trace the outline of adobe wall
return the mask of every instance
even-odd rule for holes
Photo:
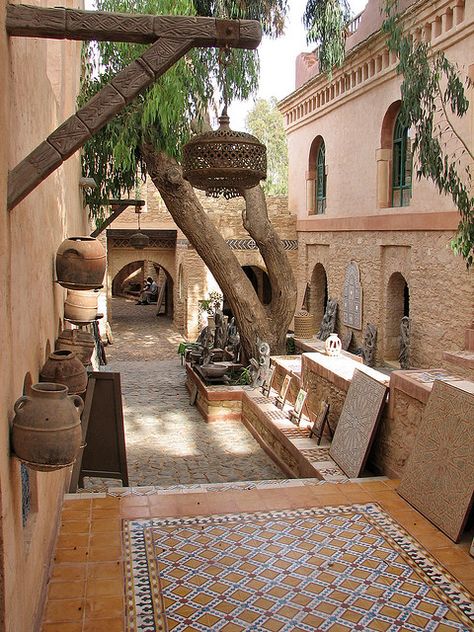
[[[0,362],[0,474],[1,516],[0,629],[12,632],[30,632],[39,628],[45,588],[68,471],[49,473],[29,472],[32,491],[32,508],[25,529],[22,525],[20,462],[10,454],[9,429],[13,416],[13,404],[22,393],[26,374],[35,382],[48,350],[52,349],[61,324],[65,291],[54,282],[54,259],[56,250],[67,234],[88,234],[86,214],[83,210],[79,185],[80,167],[77,154],[69,159],[22,202],[9,213],[6,207],[8,169],[13,167],[50,134],[58,124],[75,111],[75,99],[79,85],[80,55],[81,44],[22,38],[7,38],[5,30],[5,4],[2,0],[0,7],[0,126],[2,133],[0,153],[0,347],[2,351]],[[79,7],[79,3],[71,2],[67,6]],[[54,6],[54,1],[40,4]]]

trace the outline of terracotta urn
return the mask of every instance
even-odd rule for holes
[[[97,318],[98,302],[98,292],[92,291],[88,291],[68,290],[66,300],[64,306],[64,317],[72,322],[80,323],[93,321]]]
[[[32,385],[30,395],[21,397],[16,401],[14,407],[15,413],[12,430],[12,448],[19,459],[28,464],[30,468],[41,471],[50,471],[71,465],[74,461],[81,445],[82,433],[80,416],[83,406],[82,399],[77,395],[68,395],[66,386],[52,383],[41,383]]]
[[[325,342],[325,346],[326,354],[333,357],[338,357],[341,353],[342,345],[341,341],[336,333],[331,333]]]
[[[40,382],[46,382],[64,385],[68,388],[69,394],[77,394],[84,393],[87,387],[87,373],[85,367],[75,353],[69,350],[58,350],[50,354],[40,373]]]
[[[90,333],[76,329],[65,329],[60,334],[56,342],[56,350],[66,350],[75,352],[84,366],[88,366],[90,363],[95,344],[92,336]]]
[[[100,241],[94,238],[86,236],[77,236],[68,238],[62,242],[57,251],[56,258],[56,271],[58,283],[64,287],[71,289],[82,290],[101,289],[106,267],[106,252]]]

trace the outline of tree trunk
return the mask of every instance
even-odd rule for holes
[[[256,242],[264,259],[272,288],[272,300],[268,306],[262,305],[252,285],[236,257],[202,207],[191,185],[183,178],[181,166],[167,155],[145,144],[142,149],[150,177],[157,188],[177,226],[181,229],[213,275],[231,308],[239,330],[244,353],[248,358],[257,356],[258,341],[266,341],[270,346],[272,354],[285,353],[287,328],[294,314],[296,303],[296,285],[292,270],[282,244],[268,218],[265,196],[259,186],[245,193],[246,209],[243,214],[244,227]]]

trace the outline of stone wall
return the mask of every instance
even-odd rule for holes
[[[29,632],[39,629],[49,568],[53,552],[64,491],[70,475],[68,470],[47,473],[30,471],[31,509],[24,527],[22,523],[22,494],[19,462],[10,452],[9,434],[15,400],[22,395],[26,384],[38,382],[38,374],[61,329],[65,291],[55,283],[54,268],[55,251],[66,236],[89,234],[87,214],[83,209],[79,185],[80,165],[78,153],[70,158],[10,212],[6,209],[8,168],[12,168],[40,143],[75,110],[79,80],[81,43],[40,39],[7,38],[5,28],[6,2],[0,2],[0,128],[3,132],[0,147],[0,345],[2,350],[0,362],[0,428],[0,498],[1,509],[0,540],[0,629],[12,632]],[[65,7],[80,7],[80,3],[66,2]],[[42,2],[42,6],[54,6],[54,2]]]
[[[301,300],[307,283],[312,283],[311,296],[315,297],[323,291],[319,276],[313,272],[323,266],[327,279],[328,295],[338,301],[339,309],[336,330],[342,337],[350,328],[342,324],[343,286],[347,267],[352,260],[359,266],[362,289],[362,323],[364,329],[368,322],[375,324],[378,330],[376,358],[379,363],[393,359],[393,331],[398,329],[398,324],[403,308],[403,295],[397,295],[393,275],[397,273],[402,275],[408,286],[409,296],[409,315],[412,321],[411,348],[411,366],[428,368],[443,365],[443,350],[463,348],[466,329],[472,319],[472,297],[474,293],[474,276],[466,271],[464,263],[449,250],[448,245],[451,234],[447,232],[410,231],[384,232],[329,232],[299,233],[299,252],[298,287]],[[363,344],[363,330],[353,329],[352,350]]]

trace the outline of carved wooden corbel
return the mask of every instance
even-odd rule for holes
[[[140,15],[83,11],[73,9],[32,7],[24,5],[7,5],[6,31],[12,36],[43,37],[58,39],[122,41],[140,43],[154,42],[140,57],[122,70],[78,111],[63,123],[9,173],[7,206],[10,211],[38,185],[141,92],[154,82],[193,47],[215,47],[228,46],[235,48],[255,49],[261,41],[261,28],[259,22],[247,20],[224,20],[196,17]]]

